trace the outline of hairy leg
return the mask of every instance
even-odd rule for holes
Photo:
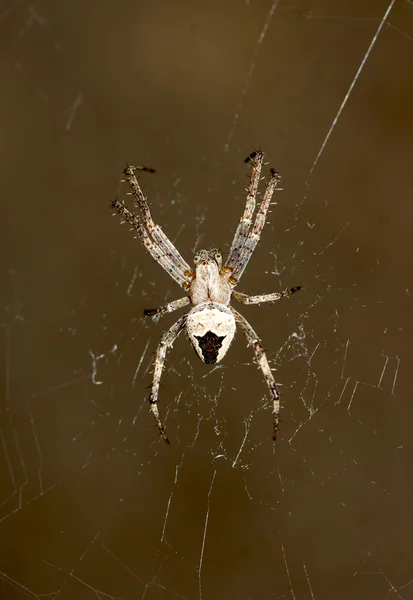
[[[153,309],[144,309],[144,315],[152,318],[156,321],[159,318],[165,314],[172,312],[178,309],[190,305],[191,301],[189,296],[185,296],[185,297],[175,300],[167,304],[157,308]]]
[[[152,218],[147,200],[142,191],[136,176],[135,171],[140,167],[127,166],[124,171],[125,176],[134,197],[142,213],[144,224],[150,234],[153,238],[155,242],[169,259],[182,274],[191,277],[192,270],[160,227],[154,223]]]
[[[170,443],[163,426],[159,415],[158,404],[158,397],[160,381],[164,365],[167,349],[171,347],[178,336],[182,331],[185,328],[187,316],[183,315],[177,322],[173,324],[171,328],[163,334],[157,349],[154,366],[153,381],[149,399],[150,405],[150,409],[154,417],[159,430],[162,437],[166,443]]]
[[[245,304],[259,304],[265,302],[273,302],[278,300],[284,297],[288,297],[301,289],[301,285],[296,287],[290,288],[283,291],[269,294],[251,296],[236,291],[232,291],[232,297],[239,302]]]
[[[240,254],[235,262],[233,270],[231,274],[231,278],[235,283],[239,281],[258,243],[265,224],[269,207],[275,189],[281,177],[274,171],[273,174],[269,180],[261,203],[257,212],[254,226],[250,229]]]
[[[230,273],[238,263],[252,224],[252,220],[256,205],[256,196],[260,179],[261,171],[264,159],[264,152],[257,152],[252,155],[247,160],[252,162],[253,166],[250,179],[250,183],[247,189],[247,195],[245,208],[233,239],[228,258],[225,265],[224,269]]]
[[[231,307],[231,310],[244,333],[248,341],[248,345],[252,347],[255,353],[257,361],[262,371],[273,401],[273,440],[276,440],[279,427],[279,414],[280,410],[279,393],[270,367],[260,340],[254,330],[245,318],[239,313]]]
[[[149,253],[160,265],[179,285],[185,289],[188,289],[190,284],[191,278],[186,275],[179,269],[176,266],[165,253],[151,238],[140,220],[140,218],[133,214],[119,201],[116,199],[112,201],[112,206],[116,211],[124,220],[124,222],[128,222],[137,233],[137,235]]]

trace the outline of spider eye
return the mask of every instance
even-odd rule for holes
[[[218,336],[209,330],[204,336],[194,336],[197,340],[203,356],[203,361],[207,364],[215,364],[217,361],[219,351],[222,347],[222,343],[226,336]]]

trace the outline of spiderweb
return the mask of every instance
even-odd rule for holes
[[[326,2],[322,0],[176,3],[28,3],[24,0],[0,4],[3,136],[6,152],[1,163],[4,203],[1,269],[2,374],[0,526],[1,532],[0,597],[7,599],[264,598],[325,599],[413,598],[411,482],[413,412],[408,373],[411,350],[411,204],[413,3],[407,0]],[[157,307],[182,293],[110,213],[109,203],[115,193],[124,197],[125,186],[115,184],[126,161],[148,164],[159,172],[140,177],[155,217],[188,261],[196,249],[220,245],[225,254],[242,211],[248,170],[242,161],[256,143],[284,177],[264,234],[238,289],[254,295],[302,285],[302,292],[272,305],[237,307],[261,336],[282,395],[280,437],[273,446],[270,400],[260,371],[240,332],[223,363],[211,368],[199,362],[182,335],[168,355],[159,405],[172,444],[166,447],[155,431],[146,400],[154,353],[161,334],[179,315],[167,315],[157,325],[141,317],[144,307]]]

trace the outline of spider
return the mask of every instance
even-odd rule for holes
[[[112,203],[113,207],[130,225],[155,261],[186,291],[187,295],[155,309],[145,310],[144,314],[156,320],[166,314],[190,305],[191,310],[179,318],[162,336],[156,352],[152,385],[149,397],[150,408],[162,437],[166,443],[170,443],[160,418],[158,407],[158,393],[167,349],[171,347],[180,333],[185,329],[189,340],[199,358],[206,364],[215,364],[222,360],[231,345],[238,324],[245,334],[248,344],[254,350],[257,362],[262,371],[271,395],[273,406],[273,440],[276,441],[279,425],[280,395],[260,339],[247,320],[230,305],[232,299],[244,304],[258,304],[262,302],[272,302],[291,295],[300,290],[300,286],[269,294],[250,296],[234,290],[238,283],[258,243],[263,229],[273,193],[280,180],[279,173],[272,171],[253,223],[257,192],[265,153],[257,151],[248,156],[245,162],[252,162],[252,167],[245,208],[232,242],[227,260],[224,265],[220,250],[199,250],[194,257],[194,268],[190,267],[160,227],[154,223],[147,201],[140,187],[136,174],[137,170],[154,171],[145,167],[127,166],[123,173],[140,210],[140,216],[133,215],[117,198]]]

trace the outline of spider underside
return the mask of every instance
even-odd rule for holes
[[[186,306],[192,306],[191,310],[176,321],[162,336],[156,352],[152,387],[149,397],[150,407],[161,435],[166,443],[170,443],[159,416],[158,403],[159,386],[167,349],[171,347],[180,333],[185,329],[189,340],[200,359],[207,364],[216,364],[224,357],[233,339],[237,324],[242,329],[247,339],[248,345],[252,347],[269,389],[273,404],[273,441],[277,438],[280,411],[279,392],[260,339],[247,320],[230,305],[231,298],[243,304],[256,304],[275,301],[299,291],[300,286],[269,294],[251,296],[234,291],[258,243],[265,224],[267,214],[274,191],[281,178],[273,169],[253,222],[258,187],[265,154],[257,150],[246,159],[252,163],[252,168],[244,212],[239,223],[225,265],[219,250],[201,250],[194,257],[194,269],[189,266],[159,226],[154,223],[147,201],[141,189],[135,174],[137,170],[150,170],[145,167],[126,166],[124,173],[140,212],[139,217],[133,214],[116,198],[111,205],[132,227],[150,254],[185,291],[187,295],[158,308],[144,311],[146,315],[155,319]]]

